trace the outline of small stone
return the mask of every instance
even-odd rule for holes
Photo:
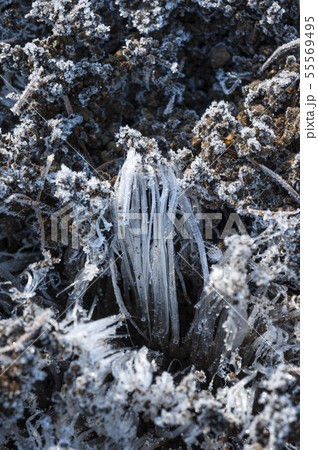
[[[105,162],[109,160],[109,152],[106,150],[105,150],[101,152],[101,157],[104,163]]]
[[[210,55],[212,66],[215,68],[219,68],[224,66],[231,58],[231,56],[226,47],[224,44],[218,44],[211,50]]]

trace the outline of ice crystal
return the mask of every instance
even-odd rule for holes
[[[194,252],[199,252],[200,269],[204,280],[208,275],[208,268],[203,240],[189,201],[181,189],[173,172],[160,158],[158,150],[154,144],[150,142],[154,147],[153,152],[144,157],[136,152],[140,147],[144,152],[148,139],[135,140],[131,138],[130,142],[133,147],[128,152],[126,161],[120,172],[115,189],[114,210],[114,224],[116,231],[113,243],[114,255],[121,255],[121,277],[124,281],[124,289],[127,302],[132,303],[128,296],[129,290],[139,302],[131,305],[131,312],[127,311],[117,285],[116,272],[112,270],[116,296],[122,310],[128,314],[140,317],[141,322],[145,322],[145,332],[149,341],[155,340],[162,348],[168,347],[170,342],[171,347],[178,346],[180,339],[179,316],[175,272],[179,273],[180,281],[185,284],[179,267],[186,261],[190,264],[193,259],[188,257]],[[179,213],[187,214],[184,232],[175,232],[174,215]],[[142,137],[133,132],[133,136]],[[134,230],[139,226],[140,232]]]

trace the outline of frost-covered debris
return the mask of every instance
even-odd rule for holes
[[[0,446],[19,449],[141,449],[145,448],[266,449],[299,449],[299,114],[298,3],[293,0],[251,0],[247,2],[220,0],[144,0],[18,1],[0,2],[0,401]],[[214,214],[212,238],[206,235],[206,223],[196,215]],[[237,213],[247,233],[230,219]]]
[[[170,15],[179,5],[183,3],[182,0],[156,0],[149,2],[146,0],[139,1],[115,0],[115,3],[118,7],[121,16],[128,20],[128,24],[126,25],[136,28],[141,34],[148,34],[153,31],[158,30],[167,24]]]
[[[97,38],[108,39],[110,28],[103,23],[98,11],[102,6],[102,2],[85,0],[73,1],[63,0],[59,0],[51,2],[38,0],[32,3],[32,8],[29,13],[28,16],[37,18],[45,22],[52,27],[52,34],[63,36],[78,33],[80,39],[91,38]]]

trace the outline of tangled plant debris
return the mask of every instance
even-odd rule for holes
[[[299,5],[293,0],[248,0],[168,0],[84,0],[26,1],[0,1],[0,400],[0,446],[4,449],[197,449],[299,449]]]

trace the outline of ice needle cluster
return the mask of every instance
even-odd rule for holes
[[[182,270],[185,263],[197,266],[204,281],[208,275],[208,266],[204,242],[189,199],[180,187],[173,171],[164,161],[160,161],[159,151],[146,155],[138,154],[132,147],[128,152],[126,161],[122,168],[115,186],[114,203],[114,220],[115,234],[112,244],[112,262],[118,254],[120,258],[120,273],[125,301],[118,286],[118,276],[114,267],[112,277],[117,300],[122,311],[131,316],[138,317],[143,324],[143,334],[149,342],[159,345],[161,349],[176,349],[180,343],[180,323],[178,299],[177,280],[184,289],[182,295],[188,297]],[[184,226],[180,232],[175,225],[178,214],[182,217],[180,220]],[[196,254],[197,264],[192,258]]]

